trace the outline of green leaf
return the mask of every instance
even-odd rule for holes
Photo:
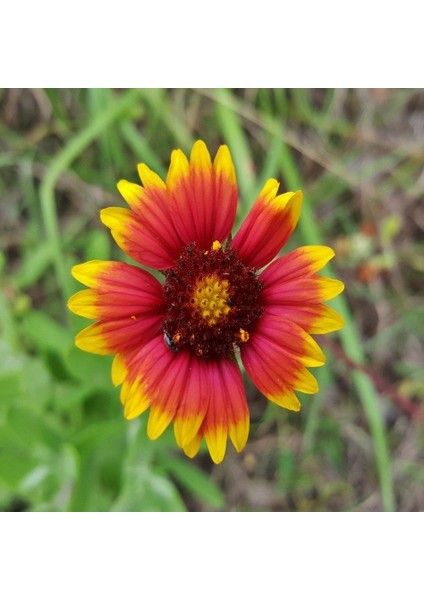
[[[26,316],[21,326],[23,332],[36,348],[46,351],[51,351],[55,352],[61,356],[65,354],[70,346],[74,343],[71,332],[45,313],[37,310],[34,310]]]
[[[101,388],[107,388],[110,390],[114,390],[111,379],[111,372],[112,358],[107,356],[100,356],[84,352],[77,348],[72,344],[65,357],[67,367],[72,375],[80,381],[89,382],[94,386]]]
[[[103,421],[93,423],[79,430],[72,439],[73,443],[84,450],[97,448],[102,445],[111,443],[116,438],[122,438],[127,427],[127,422],[122,418]]]
[[[22,370],[21,384],[22,396],[26,403],[39,406],[37,407],[45,406],[47,402],[51,399],[52,393],[52,379],[48,370],[40,358],[31,358],[26,360]]]
[[[146,466],[141,465],[138,471],[127,471],[124,489],[120,496],[112,506],[112,511],[124,512],[133,511],[154,512],[152,511],[176,512],[185,511],[186,508],[175,486],[166,476],[156,473]]]
[[[28,406],[24,408],[20,405],[16,406],[12,406],[8,414],[8,423],[10,428],[15,432],[16,436],[23,448],[27,448],[30,451],[43,446],[47,446],[55,449],[59,448],[66,434],[63,425],[49,416],[43,413],[37,414],[37,409],[41,408],[36,405],[32,407]]]
[[[198,499],[208,503],[212,508],[221,509],[225,506],[225,499],[223,493],[208,475],[193,463],[188,461],[188,459],[181,459],[176,457],[163,454],[158,459],[159,464],[166,469],[172,477],[173,477],[188,491],[194,494]]]
[[[14,284],[20,289],[25,289],[29,287],[39,280],[46,270],[50,267],[52,259],[52,250],[49,242],[40,240],[37,246],[31,248],[31,252],[27,252],[19,270],[14,277]]]
[[[110,237],[105,230],[95,229],[87,235],[85,242],[85,248],[84,257],[86,261],[93,260],[110,260]]]
[[[37,459],[30,455],[15,448],[2,448],[0,452],[0,481],[13,491],[17,491],[20,481],[28,472],[37,467]]]

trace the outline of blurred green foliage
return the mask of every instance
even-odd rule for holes
[[[416,90],[185,90],[187,89],[0,90],[0,507],[4,510],[69,511],[286,510],[423,510],[424,469],[421,402],[424,395],[423,242],[424,217],[423,200],[424,96]],[[240,190],[238,224],[244,218],[266,177],[277,177],[284,189],[304,188],[305,204],[298,230],[288,245],[328,243],[338,252],[333,268],[346,284],[346,296],[332,303],[346,318],[346,328],[325,347],[328,365],[317,372],[321,392],[314,398],[304,398],[304,410],[296,416],[269,404],[251,386],[247,387],[252,416],[250,442],[240,457],[230,449],[222,466],[213,466],[204,450],[191,462],[176,447],[171,430],[154,443],[147,440],[145,416],[131,422],[123,420],[118,391],[110,384],[110,358],[90,355],[74,348],[73,337],[87,322],[68,313],[65,300],[80,287],[70,276],[70,266],[85,259],[125,259],[98,220],[98,211],[103,206],[123,205],[114,185],[123,177],[137,182],[136,164],[143,161],[164,176],[173,147],[189,150],[194,139],[203,138],[214,153],[220,143],[228,143],[235,162]]]

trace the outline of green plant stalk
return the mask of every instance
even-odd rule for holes
[[[109,126],[136,103],[142,94],[142,90],[132,89],[122,94],[119,98],[115,100],[86,127],[73,137],[65,146],[61,152],[57,154],[48,167],[41,183],[40,192],[41,209],[47,237],[51,247],[56,275],[65,301],[73,291],[70,285],[70,278],[65,265],[59,230],[54,190],[59,177],[88,145]]]
[[[316,439],[320,421],[321,413],[323,407],[325,395],[325,391],[331,383],[333,379],[331,371],[328,369],[319,369],[315,376],[319,384],[320,392],[314,397],[314,401],[309,403],[303,436],[302,447],[303,452],[308,453],[312,451],[316,443]]]
[[[193,142],[193,138],[192,134],[183,122],[183,121],[174,111],[172,104],[169,100],[169,96],[163,88],[149,88],[142,91],[144,101],[149,104],[152,110],[161,115],[164,124],[175,138],[177,144],[181,146],[183,150],[189,150]]]
[[[216,115],[226,142],[230,144],[238,176],[241,193],[241,197],[240,201],[243,203],[246,214],[247,212],[246,208],[251,205],[254,199],[250,197],[255,187],[255,174],[253,170],[253,163],[248,142],[245,133],[242,128],[238,114],[232,107],[232,93],[226,89],[217,89],[214,94]]]
[[[376,461],[384,510],[389,511],[395,510],[394,492],[391,472],[389,451],[383,418],[379,407],[377,395],[373,384],[368,377],[358,371],[352,371],[352,377],[353,383],[363,406],[373,438]],[[354,324],[346,300],[342,295],[334,299],[332,306],[345,318],[345,324],[339,333],[342,345],[347,355],[357,362],[363,364],[365,359],[360,338]],[[305,201],[302,211],[302,216],[298,226],[304,239],[314,239],[316,244],[323,244],[322,236],[311,208]],[[297,189],[301,187],[301,179],[289,147],[285,143],[282,148],[281,161],[281,166],[288,188]],[[328,275],[334,277],[331,268],[327,267]]]
[[[165,180],[166,178],[166,171],[155,152],[154,152],[145,138],[130,121],[125,121],[119,126],[123,137],[137,157],[138,161],[146,164],[157,173]]]
[[[0,332],[3,338],[10,348],[14,349],[14,350],[18,349],[19,345],[18,335],[16,329],[13,317],[6,297],[2,290],[0,288]]]

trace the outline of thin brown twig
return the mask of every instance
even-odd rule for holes
[[[347,367],[355,369],[363,373],[371,379],[379,393],[383,394],[391,398],[399,408],[413,419],[424,422],[424,413],[422,407],[413,403],[410,399],[403,394],[391,384],[386,381],[381,375],[370,368],[355,361],[348,356],[340,345],[332,340],[326,339],[321,341],[321,344],[327,347],[332,353],[336,357],[344,363]]]

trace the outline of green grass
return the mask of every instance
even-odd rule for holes
[[[18,92],[0,91],[0,507],[4,510],[97,511],[262,510],[422,510],[423,450],[422,421],[413,409],[422,402],[424,345],[422,312],[424,248],[422,242],[422,146],[409,124],[424,116],[423,94],[414,90],[361,91],[349,90],[92,90],[47,90]],[[201,137],[214,152],[222,142],[229,145],[236,166],[240,195],[237,225],[242,221],[267,177],[279,178],[282,189],[304,189],[305,200],[300,223],[288,247],[304,244],[328,244],[336,249],[337,256],[325,273],[345,280],[346,292],[330,304],[345,316],[345,327],[325,346],[328,364],[317,372],[321,390],[316,397],[303,397],[303,412],[294,415],[267,403],[249,384],[248,391],[252,420],[249,442],[241,456],[230,450],[222,466],[213,466],[204,450],[192,462],[179,453],[170,430],[156,442],[147,440],[145,416],[131,423],[123,420],[118,391],[110,384],[110,358],[89,355],[76,349],[72,338],[87,322],[68,313],[65,300],[80,287],[69,275],[72,264],[92,258],[125,259],[99,221],[98,212],[104,206],[123,205],[115,186],[121,177],[136,181],[136,164],[143,161],[165,177],[171,149],[179,147],[186,151]]]

